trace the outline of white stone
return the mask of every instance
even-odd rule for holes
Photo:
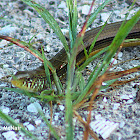
[[[110,12],[106,13],[101,13],[101,18],[102,22],[106,22],[110,15]]]
[[[10,66],[8,64],[4,64],[3,67],[4,68],[8,68]]]
[[[59,8],[65,8],[63,9],[67,8],[66,3],[63,1],[62,0],[58,7]]]
[[[105,96],[103,99],[103,102],[107,102],[107,98]]]
[[[131,99],[127,101],[127,104],[130,104],[134,102],[133,99]]]
[[[82,6],[81,10],[82,8],[82,14],[87,15],[88,15],[89,11],[91,6],[87,5],[83,5],[85,6]],[[93,7],[91,13],[94,11]]]
[[[107,83],[103,82],[102,83],[103,86],[107,85]]]
[[[1,134],[5,137],[6,140],[17,140],[16,135],[17,134],[13,131],[8,131]]]
[[[101,115],[99,114],[97,115],[95,115],[95,119],[102,119]]]
[[[117,110],[120,105],[120,103],[114,103],[113,110]]]
[[[48,52],[52,51],[51,50],[50,45],[47,45],[45,50]]]
[[[69,30],[67,29],[61,29],[62,33],[65,35],[69,33]]]
[[[121,14],[120,13],[120,12],[121,11],[117,10],[112,11],[117,15]]]
[[[1,48],[7,45],[9,43],[5,40],[1,40],[3,41],[0,41],[0,48]]]
[[[8,25],[6,26],[2,28],[1,27],[0,34],[3,35],[7,35],[13,33],[17,32],[15,31],[19,29],[18,27],[11,27],[11,25]]]
[[[125,123],[123,120],[121,123],[120,121],[119,127],[122,128],[124,127]]]
[[[134,96],[132,95],[128,95],[130,99],[134,98]]]
[[[123,100],[124,99],[128,100],[129,99],[130,99],[128,95],[122,95],[120,98]]]
[[[41,124],[42,121],[40,120],[35,120],[35,123],[37,126]]]
[[[28,122],[23,123],[24,126],[26,126],[30,123]]]
[[[36,35],[37,39],[43,39],[45,37],[41,34],[38,34]]]
[[[31,131],[35,130],[35,127],[31,124],[30,124],[26,126],[29,131]]]
[[[32,12],[27,9],[23,11],[31,16],[35,15],[32,13],[34,12]]]
[[[117,60],[114,58],[112,58],[111,61],[111,63],[116,64],[117,64]]]
[[[63,105],[59,105],[60,110],[63,111],[65,107]]]
[[[35,103],[31,103],[31,104],[27,106],[27,110],[30,112],[38,113],[38,109],[41,110],[42,110],[42,109],[41,105],[37,102],[33,102]]]
[[[7,107],[3,106],[1,108],[2,112],[8,115],[8,114],[10,111],[11,110]]]
[[[121,60],[123,55],[122,51],[121,53],[120,51],[118,54],[118,59]]]
[[[0,84],[0,87],[5,87],[6,85],[7,84],[2,84],[4,83]],[[1,79],[1,75],[0,77]]]
[[[30,131],[32,131],[36,128],[31,124],[28,123],[30,122],[25,122],[23,125]]]
[[[103,109],[104,107],[104,105],[100,105],[100,108]]]
[[[58,116],[54,116],[54,120],[58,120]]]

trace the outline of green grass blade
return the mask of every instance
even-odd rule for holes
[[[105,65],[104,71],[105,70],[106,70],[109,64],[111,59],[114,55],[117,50],[120,46],[121,44],[128,34],[132,29],[137,22],[140,18],[140,9],[126,24],[123,22],[123,26],[121,26],[118,32],[112,42],[110,46],[109,47],[108,51],[105,57],[103,62]]]
[[[77,5],[77,0],[74,0],[74,7],[73,20],[73,37],[76,38],[77,34],[77,24],[78,18]],[[74,39],[74,41],[75,41],[75,40]]]
[[[59,94],[63,93],[62,92],[62,85],[60,81],[60,80],[57,75],[56,70],[54,71],[52,71],[53,76],[56,87]]]
[[[47,65],[47,61],[44,54],[43,48],[41,46],[43,61],[44,59],[44,66],[47,79],[48,85],[49,83],[50,88],[52,88],[50,76],[50,72],[48,66]]]
[[[75,74],[74,80],[72,88],[72,92],[76,92],[78,86],[78,84],[81,90],[82,92],[85,85],[85,82],[83,77],[80,71],[76,71]]]
[[[83,91],[85,86],[85,83],[82,73],[79,72],[78,75],[79,73],[79,87],[81,91]]]
[[[105,84],[107,85],[101,86],[101,90],[108,88],[108,87],[116,81],[119,79],[111,79],[113,80],[105,81]]]
[[[107,20],[105,23],[101,28],[95,37],[91,45],[89,51],[89,55],[92,51],[92,49],[93,49],[97,39],[103,30],[107,23]]]
[[[65,38],[65,37],[62,32],[58,24],[52,15],[43,7],[33,1],[29,0],[22,0],[23,2],[32,7],[37,11],[46,22],[46,23],[50,24],[49,25],[54,31],[61,41],[67,53],[69,50],[66,39]]]
[[[77,34],[77,2],[78,1],[74,0],[74,3],[73,0],[66,0],[68,9],[69,10],[68,14],[69,18],[69,31],[70,43],[71,49],[73,46],[73,42],[74,44]]]
[[[77,67],[77,71],[81,71],[84,70],[87,65],[95,59],[108,50],[108,47],[104,48],[104,49],[100,51],[96,54],[93,56],[89,58],[78,68]]]
[[[70,54],[70,58],[68,62],[67,71],[68,69],[67,75],[67,79],[68,79],[66,83],[67,83],[66,94],[66,111],[65,115],[66,121],[66,139],[68,140],[72,140],[73,138],[73,121],[72,123],[73,116],[72,99],[71,94],[71,90],[72,84],[75,68],[75,59],[76,55],[76,50],[75,48],[75,52],[73,50],[74,50],[74,43],[76,38],[77,32],[77,4],[76,0],[74,0],[74,6],[73,4],[73,0],[66,0],[68,9],[69,9],[69,14],[68,12],[69,18],[69,29],[70,45],[70,49],[71,47]],[[73,51],[74,52],[75,53],[75,55],[74,53],[73,55]],[[72,57],[73,56],[75,57]]]
[[[88,84],[90,80],[91,80],[94,75],[96,71],[99,66],[99,65],[102,60],[101,59],[99,63],[98,61],[98,63],[91,74],[90,73],[90,77],[88,79],[87,85]]]
[[[37,138],[31,133],[25,129],[22,125],[18,124],[13,120],[15,119],[13,119],[7,115],[5,114],[0,110],[0,118],[1,118],[7,122],[8,123],[12,125],[13,126],[14,126],[21,129],[18,129],[26,134],[26,135],[35,140],[37,140]]]
[[[109,46],[108,51],[104,59],[102,64],[99,68],[97,72],[95,74],[93,78],[89,81],[88,85],[87,85],[82,93],[74,103],[74,105],[78,103],[83,99],[90,88],[95,81],[102,69],[104,68],[104,72],[105,72],[111,60],[111,59],[114,55],[117,50],[121,44],[122,42],[126,37],[133,27],[137,22],[140,18],[140,9],[124,26],[122,26],[118,33],[116,35],[114,39],[113,40],[112,44]]]
[[[37,109],[39,113],[42,117],[42,118],[49,128],[51,132],[57,140],[59,140],[60,139],[57,133],[48,120],[43,113],[42,110],[41,110],[37,108]]]
[[[10,90],[11,91],[21,94],[28,96],[31,98],[31,97],[35,97],[39,94],[31,92],[30,92],[17,88],[12,88],[4,87],[0,87],[2,89]]]
[[[101,6],[94,10],[94,13],[92,13],[87,23],[87,27],[89,27],[96,18],[99,13],[111,0],[106,0]]]

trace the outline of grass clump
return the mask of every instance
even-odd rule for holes
[[[101,34],[103,29],[106,24],[101,29],[93,41],[88,53],[85,47],[84,53],[85,51],[86,61],[81,65],[76,68],[76,58],[78,51],[78,46],[82,44],[83,38],[86,30],[92,23],[96,18],[97,14],[103,9],[105,5],[109,3],[112,0],[106,0],[100,7],[96,9],[94,13],[91,14],[91,10],[95,1],[92,2],[90,11],[84,24],[81,30],[77,36],[78,17],[77,16],[77,0],[66,0],[68,9],[69,25],[69,33],[70,41],[69,46],[58,24],[50,13],[43,7],[33,1],[29,0],[21,0],[35,9],[53,30],[59,38],[63,45],[67,56],[67,68],[66,83],[66,87],[64,90],[61,81],[58,76],[56,68],[52,65],[50,61],[45,58],[43,50],[42,49],[43,54],[33,49],[32,45],[25,42],[17,40],[13,38],[9,38],[9,41],[16,44],[30,52],[44,63],[44,66],[48,84],[50,89],[42,91],[39,95],[35,93],[29,93],[25,91],[19,89],[15,89],[5,88],[16,92],[24,94],[30,97],[34,97],[42,101],[46,102],[50,102],[51,108],[53,101],[57,102],[58,101],[63,104],[62,100],[66,101],[65,102],[65,116],[66,138],[67,140],[74,139],[73,117],[76,116],[80,122],[84,125],[85,129],[84,134],[84,139],[87,139],[89,134],[96,139],[98,139],[97,137],[91,129],[89,124],[91,120],[91,113],[93,101],[102,86],[102,82],[106,79],[108,69],[110,68],[109,64],[125,38],[139,19],[140,15],[140,10],[127,22],[123,22],[123,23],[115,37],[112,42],[109,46],[105,48],[95,55],[89,58],[91,52],[97,39],[100,33]],[[86,68],[87,65],[96,58],[105,52],[106,54],[103,59],[102,65],[97,65],[96,69],[92,72],[90,78],[89,76],[88,82],[85,82],[83,77],[81,71]],[[89,114],[87,118],[87,121],[83,121],[81,117],[77,112],[78,108],[87,101],[89,99]],[[39,111],[41,116],[48,126],[50,130],[56,139],[60,139],[60,138],[51,124],[40,110]],[[19,125],[13,121],[10,117],[1,112],[0,113],[0,117],[11,124],[16,126]],[[34,139],[36,139],[30,132],[26,130],[22,127],[21,131],[22,131],[27,135]],[[53,76],[55,86],[57,90],[55,91],[52,87],[52,80],[51,76]],[[110,84],[114,82],[112,80]],[[54,94],[57,92],[57,95]]]

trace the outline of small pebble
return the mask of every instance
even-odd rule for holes
[[[99,113],[98,115],[95,115],[95,119],[102,119],[102,117]]]
[[[26,126],[30,123],[28,122],[23,123],[24,126]]]
[[[32,13],[34,12],[32,12],[27,9],[22,12],[29,14],[31,16],[35,15]]]
[[[103,102],[107,103],[105,102],[107,102],[107,98],[105,96],[103,99]]]
[[[38,119],[39,120],[35,120],[35,123],[38,127],[40,125],[42,121]]]
[[[9,35],[9,34],[13,33],[17,32],[15,31],[19,29],[16,27],[11,27],[11,25],[8,25],[4,27],[0,30],[0,34],[3,35]]]
[[[130,104],[134,102],[133,99],[131,99],[127,101],[127,104]]]
[[[120,128],[123,128],[125,124],[124,120],[123,122],[122,120],[119,125]]]
[[[105,13],[101,13],[101,18],[102,22],[106,22],[109,17],[111,13],[109,12]]]
[[[66,9],[67,8],[66,3],[67,2],[62,1],[61,2],[58,7],[59,8]]]
[[[10,109],[8,107],[2,106],[0,107],[2,112],[8,115],[8,114],[10,111]]]
[[[9,43],[5,40],[1,40],[3,41],[0,41],[0,48],[2,48],[8,44]]]
[[[30,112],[38,113],[38,109],[42,110],[42,109],[41,105],[37,102],[33,102],[35,103],[31,103],[31,104],[27,106],[27,110]]]
[[[43,39],[44,38],[43,34],[37,34],[36,37],[38,39]]]
[[[107,85],[107,83],[103,82],[102,83],[103,86]]]
[[[35,128],[33,125],[28,122],[26,122],[23,124],[26,128],[27,126],[27,128],[29,131],[33,131]]]
[[[54,120],[58,120],[58,115],[54,117]]]
[[[63,105],[59,105],[60,110],[63,111],[65,108]]]
[[[123,53],[121,52],[119,52],[118,55],[117,55],[119,60],[122,60]]]
[[[87,15],[88,15],[89,11],[91,6],[89,5],[85,5],[81,7],[82,11],[82,14]],[[91,13],[95,10],[93,9],[92,9]]]
[[[117,64],[117,60],[114,58],[112,58],[111,61],[111,63],[116,64]]]
[[[123,99],[127,100],[131,98],[127,95],[123,95],[120,97],[123,101]]]
[[[119,108],[120,104],[121,103],[114,103],[113,110],[117,110]]]
[[[29,131],[32,131],[36,128],[31,124],[30,124],[26,126]]]
[[[5,138],[7,140],[18,140],[16,137],[16,133],[13,131],[6,131],[8,132],[3,132],[2,134]]]
[[[4,68],[8,68],[10,66],[8,64],[4,64],[3,67]]]
[[[45,48],[45,51],[50,52],[51,50],[50,44],[49,46],[48,44]]]
[[[1,85],[0,83],[0,87],[5,87],[7,84],[2,83]],[[0,74],[0,79],[2,77]]]

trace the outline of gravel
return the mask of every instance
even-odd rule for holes
[[[139,80],[130,83],[113,90],[109,91],[100,91],[106,95],[95,102],[95,106],[92,111],[91,124],[100,119],[104,119],[104,123],[109,122],[116,125],[114,131],[108,131],[110,132],[107,139],[118,140],[136,140],[140,139],[140,104],[137,102],[135,102],[137,91],[136,85],[140,85]],[[21,40],[27,42],[35,35],[35,36],[30,43],[34,43],[35,48],[38,49],[42,46],[44,47],[46,57],[49,59],[55,55],[62,47],[62,45],[58,38],[53,32],[52,30],[38,14],[35,10],[19,0],[0,0],[0,17],[2,17],[0,20],[0,34],[7,35]],[[48,139],[49,129],[38,112],[34,107],[35,103],[41,108],[46,117],[50,120],[50,109],[49,104],[44,104],[43,102],[39,102],[33,98],[30,99],[26,96],[2,89],[0,89],[0,109],[13,118],[17,122],[21,123],[36,136],[40,139]],[[15,73],[20,70],[31,70],[36,68],[41,65],[41,62],[29,53],[13,44],[0,39],[0,77]],[[96,27],[103,24],[109,16],[112,13],[111,19],[110,17],[109,22],[115,22],[123,20],[125,16],[128,12],[128,8],[133,3],[129,0],[114,0],[105,7],[91,26],[92,27]],[[68,21],[67,10],[65,1],[56,0],[33,0],[44,6],[53,16],[57,21],[64,33],[67,33],[68,29]],[[53,119],[52,123],[54,127],[58,133],[61,137],[61,139],[65,139],[65,128],[64,124],[65,120],[64,116],[65,112],[64,105],[53,105]],[[0,120],[0,139],[3,140],[15,139],[26,140],[30,139],[21,132],[20,131],[16,131],[8,124],[1,119]],[[140,56],[140,47],[135,47],[133,48],[123,49],[119,54],[115,62],[116,63]],[[78,24],[79,22],[78,30],[80,30],[85,20],[87,14],[87,10],[92,1],[78,1]],[[75,139],[82,139],[84,128],[76,118],[73,119],[75,133],[74,135]],[[135,66],[140,65],[140,61],[138,59],[118,65],[113,71],[124,70]],[[85,120],[87,116],[88,112],[84,109],[79,109],[78,112],[82,117]],[[128,17],[129,19],[139,8],[139,3],[136,3],[133,8]],[[99,60],[97,60],[89,64],[88,68],[92,70]],[[133,78],[139,74],[135,73],[123,78],[123,80],[129,78]],[[0,87],[4,86],[11,87],[10,83],[4,83],[0,81]],[[96,2],[93,9],[95,9],[100,5],[103,0],[99,0],[101,1]],[[105,136],[99,133],[95,130],[100,139],[106,138]],[[5,127],[9,127],[9,130],[4,129]]]

